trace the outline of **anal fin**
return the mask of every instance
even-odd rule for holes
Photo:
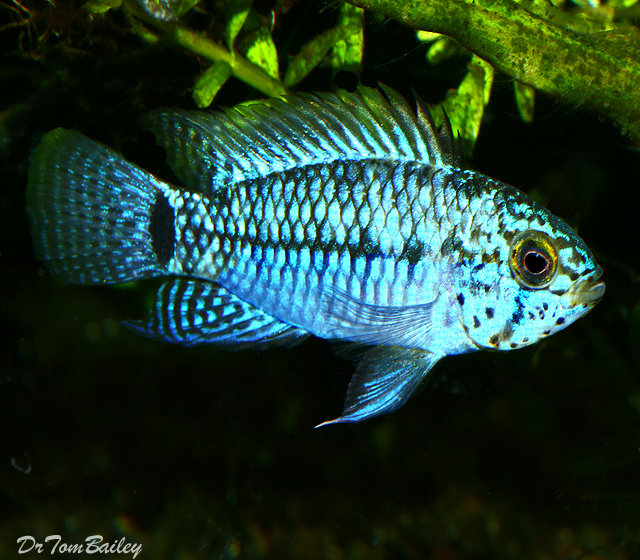
[[[142,335],[168,342],[189,345],[208,343],[224,346],[234,349],[264,347],[274,345],[294,345],[310,335],[304,330],[281,321],[240,299],[218,284],[201,280],[174,279],[166,282],[159,288],[153,308],[145,321],[126,323],[130,328]]]
[[[359,362],[349,385],[343,413],[340,417],[321,423],[317,427],[338,423],[357,422],[394,411],[403,406],[435,364],[442,356],[421,350],[398,347],[373,347],[367,351]]]

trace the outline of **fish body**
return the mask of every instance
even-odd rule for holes
[[[514,188],[464,167],[447,124],[438,131],[420,102],[415,113],[395,91],[361,88],[354,93],[294,95],[214,113],[159,111],[146,116],[143,125],[155,134],[182,185],[170,185],[123,159],[120,155],[76,132],[58,129],[48,134],[37,148],[29,172],[27,207],[37,254],[53,273],[74,284],[114,283],[156,276],[171,276],[160,289],[150,317],[130,326],[146,335],[181,344],[214,343],[236,348],[294,343],[310,336],[361,344],[365,349],[351,381],[343,414],[332,422],[357,421],[399,408],[440,358],[485,348],[507,350],[525,346],[566,327],[593,307],[605,293],[601,270],[583,241],[561,220]]]

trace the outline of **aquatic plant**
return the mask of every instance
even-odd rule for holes
[[[636,144],[640,143],[640,32],[637,26],[640,15],[640,3],[636,0],[585,1],[545,0],[355,0],[338,4],[335,25],[318,31],[292,53],[289,45],[277,44],[272,30],[297,1],[276,2],[272,11],[257,8],[251,0],[227,0],[210,4],[196,0],[90,0],[82,5],[44,2],[40,9],[12,0],[2,6],[10,12],[12,21],[0,27],[0,33],[22,29],[19,41],[23,55],[39,58],[51,37],[58,38],[83,24],[82,12],[97,20],[116,10],[125,15],[130,31],[149,43],[170,42],[203,60],[204,70],[193,79],[192,97],[197,107],[208,107],[228,79],[238,79],[267,96],[277,96],[295,88],[318,67],[360,73],[366,36],[364,32],[365,10],[372,17],[391,17],[416,30],[418,39],[430,43],[426,61],[435,65],[453,56],[467,56],[469,60],[467,74],[441,105],[459,133],[464,153],[472,152],[493,83],[494,69],[512,77],[516,101],[523,120],[533,120],[535,91],[545,92],[571,105],[586,107],[613,120]]]

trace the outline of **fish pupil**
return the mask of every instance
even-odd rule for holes
[[[524,266],[529,273],[535,275],[541,274],[547,271],[550,265],[549,259],[539,251],[531,250],[524,255],[523,262]]]

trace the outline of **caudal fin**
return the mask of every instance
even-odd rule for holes
[[[175,212],[168,199],[170,187],[143,170],[129,163],[115,152],[75,131],[56,129],[44,136],[34,153],[28,174],[27,209],[36,254],[53,274],[68,282],[78,284],[117,283],[163,274],[174,251],[174,226]]]

